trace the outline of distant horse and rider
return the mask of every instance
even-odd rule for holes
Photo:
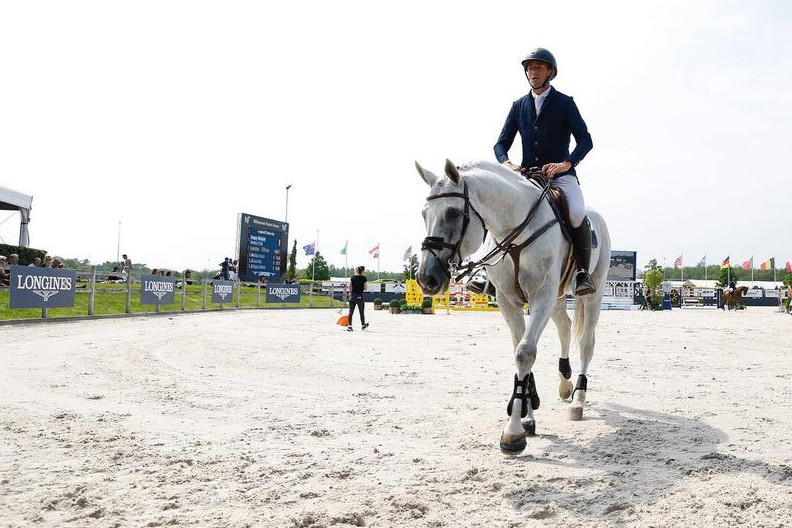
[[[741,304],[742,297],[747,293],[749,287],[741,286],[731,289],[724,289],[722,295],[723,305],[721,309],[727,310],[737,309]]]
[[[526,448],[526,437],[535,435],[536,423],[533,411],[539,407],[540,401],[533,370],[540,335],[551,317],[557,329],[561,345],[559,364],[559,394],[561,399],[571,401],[570,420],[582,420],[587,388],[587,376],[595,345],[595,330],[599,317],[610,260],[611,241],[605,220],[591,208],[586,211],[590,222],[592,245],[588,269],[595,291],[587,295],[575,297],[574,325],[566,310],[566,296],[575,292],[576,282],[573,272],[575,256],[563,218],[548,196],[549,185],[545,182],[533,182],[498,163],[478,162],[458,167],[447,159],[443,176],[438,176],[416,163],[417,170],[430,189],[423,213],[427,231],[417,281],[426,295],[434,295],[445,291],[451,281],[486,266],[489,281],[496,291],[499,308],[510,330],[517,373],[514,379],[514,390],[507,407],[508,419],[501,435],[500,448],[505,454],[518,454]],[[569,355],[572,337],[580,352],[580,373],[573,388]],[[483,245],[487,253],[481,260],[463,265],[463,260],[477,252]],[[522,308],[527,302],[532,310],[527,325]]]

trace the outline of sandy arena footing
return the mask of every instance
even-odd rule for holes
[[[0,527],[54,526],[391,527],[792,526],[792,411],[792,317],[762,307],[729,313],[712,309],[602,313],[583,422],[567,421],[568,403],[557,399],[559,342],[551,322],[540,342],[535,374],[543,406],[537,411],[537,433],[522,456],[506,457],[497,448],[514,375],[509,332],[499,313],[393,315],[366,307],[371,327],[362,333],[356,314],[354,333],[337,326],[338,310],[264,310],[0,327]],[[572,351],[573,379],[577,376],[577,351]]]

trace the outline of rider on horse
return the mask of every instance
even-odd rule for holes
[[[525,56],[521,64],[531,89],[529,93],[513,103],[494,149],[498,161],[516,172],[525,173],[530,167],[540,167],[551,186],[562,191],[567,204],[573,248],[578,266],[575,291],[575,295],[588,295],[596,290],[588,272],[590,262],[592,235],[575,167],[593,147],[592,141],[586,125],[573,99],[550,86],[558,71],[556,60],[551,52],[543,48],[537,48]],[[518,132],[521,138],[523,158],[520,166],[509,161],[508,152]],[[575,148],[570,154],[569,147],[571,135],[575,140]]]
[[[734,279],[730,279],[729,281],[728,288],[728,293],[731,294],[736,290],[736,282]]]

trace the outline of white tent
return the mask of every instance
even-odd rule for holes
[[[24,247],[29,247],[29,238],[28,225],[30,218],[30,211],[32,207],[32,197],[4,187],[0,187],[0,210],[19,211],[21,216],[19,241],[18,245]]]

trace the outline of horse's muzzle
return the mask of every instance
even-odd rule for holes
[[[422,262],[417,274],[416,279],[424,294],[429,295],[435,295],[444,291],[448,286],[448,272],[439,263],[437,259],[431,258]]]

